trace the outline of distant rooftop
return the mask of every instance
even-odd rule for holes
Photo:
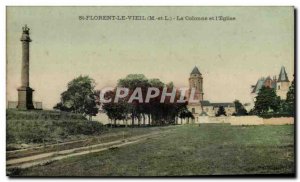
[[[264,84],[265,80],[266,79],[262,77],[262,78],[259,79],[256,84],[253,88],[252,92],[250,93],[258,93],[260,89],[261,89]]]
[[[262,86],[267,85],[265,84],[269,82],[267,81],[271,81],[271,83],[270,87],[272,88],[276,88],[277,86],[277,82],[289,82],[289,80],[284,66],[282,66],[280,71],[278,80],[277,81],[275,76],[272,80],[269,75],[267,78],[263,78],[263,77],[258,80],[256,84],[257,85],[252,85],[253,90],[252,88],[251,94],[252,93],[256,93],[257,94],[262,87]]]
[[[282,66],[280,72],[278,80],[278,82],[289,82],[289,80],[284,66]]]
[[[202,106],[210,106],[217,107],[221,106],[226,107],[234,107],[234,103],[210,103],[209,101],[205,100],[204,100],[200,102]]]
[[[198,66],[195,66],[192,71],[191,74],[191,75],[194,74],[201,74],[198,68],[196,67]]]

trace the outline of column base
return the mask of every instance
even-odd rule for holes
[[[27,110],[34,109],[34,107],[32,99],[32,94],[34,90],[32,88],[28,87],[21,87],[17,89],[18,91],[18,103],[17,107],[18,109]]]

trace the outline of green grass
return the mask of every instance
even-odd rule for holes
[[[194,175],[219,175],[242,174],[287,174],[294,173],[294,125],[270,126],[245,126],[214,125],[200,125],[202,126],[193,125],[177,126],[176,129],[168,133],[162,133],[158,138],[150,139],[142,143],[134,144],[108,151],[69,158],[42,166],[38,166],[22,170],[18,170],[18,174],[22,176],[171,176]]]
[[[28,111],[23,111],[7,109],[6,116],[7,120],[6,123],[7,139],[8,149],[13,148],[12,145],[27,144],[46,143],[66,141],[74,139],[74,136],[79,137],[82,135],[97,135],[101,133],[105,130],[104,126],[100,123],[95,121],[89,121],[83,116],[79,114],[66,113],[66,112],[36,110]]]
[[[71,113],[67,112],[63,112],[51,110],[29,110],[23,111],[25,110],[11,109],[7,109],[6,112],[6,118],[9,120],[36,120],[34,119],[46,120],[53,119],[51,120],[67,119],[82,120],[86,120],[86,119],[83,115],[79,114]]]

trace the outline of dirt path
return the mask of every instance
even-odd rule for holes
[[[152,138],[159,136],[168,132],[172,130],[166,130],[168,131],[157,132],[153,132],[149,134],[147,134],[136,136],[130,137],[126,139],[121,139],[109,142],[92,145],[83,147],[73,148],[71,149],[52,152],[43,153],[41,154],[24,157],[23,157],[12,159],[7,160],[6,163],[7,169],[14,168],[26,168],[38,165],[42,165],[55,161],[70,157],[88,154],[92,153],[99,152],[132,144],[136,143]]]
[[[65,150],[69,149],[82,147],[90,145],[97,144],[101,142],[108,142],[122,138],[125,138],[130,137],[131,133],[127,131],[121,131],[123,132],[118,132],[111,134],[105,134],[102,136],[93,136],[89,138],[70,141],[61,143],[53,144],[49,144],[41,146],[31,147],[23,149],[8,151],[6,151],[6,160],[10,160],[11,159],[25,157],[33,155],[36,155],[49,152],[55,152],[59,150]],[[132,136],[137,136],[133,134]]]

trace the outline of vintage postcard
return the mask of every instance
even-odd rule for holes
[[[56,6],[7,6],[6,11],[6,68],[7,72],[6,79],[6,174],[11,177],[24,176],[67,176],[130,177],[134,176],[147,177],[232,176],[279,175],[295,177],[295,103],[294,8],[289,6],[281,7],[171,7],[121,6],[117,7],[85,6],[64,7]]]

